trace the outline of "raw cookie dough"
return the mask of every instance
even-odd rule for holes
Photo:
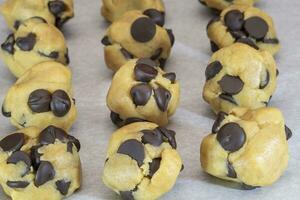
[[[7,0],[0,6],[0,11],[4,17],[8,25],[11,30],[16,31],[21,23],[25,20],[32,17],[40,17],[46,20],[49,24],[53,24],[60,27],[68,20],[74,16],[73,4],[73,0]]]
[[[257,2],[259,1],[257,0],[199,0],[200,3],[210,8],[220,11],[234,4],[236,4],[252,6]]]
[[[104,51],[105,61],[107,66],[114,71],[116,71],[130,59],[137,58],[150,58],[159,64],[163,68],[165,64],[166,60],[169,56],[172,46],[174,42],[174,37],[172,30],[163,28],[160,24],[158,19],[155,15],[151,15],[147,16],[140,11],[130,11],[125,14],[118,20],[117,20],[107,29],[106,34],[102,40],[102,44],[105,45]]]
[[[273,21],[271,17],[268,14],[257,8],[247,6],[239,5],[233,5],[224,10],[220,15],[220,17],[214,18],[210,21],[207,27],[207,32],[208,36],[211,41],[211,48],[213,52],[217,51],[219,49],[230,45],[236,42],[244,43],[249,45],[256,49],[267,50],[273,55],[277,53],[280,49],[280,45],[276,33]]]
[[[244,189],[253,189],[257,187],[270,185],[279,179],[287,167],[289,158],[287,141],[292,134],[289,128],[285,126],[284,119],[280,110],[273,108],[260,108],[255,110],[251,110],[236,108],[228,115],[224,112],[219,113],[218,117],[213,126],[212,133],[204,138],[201,145],[201,165],[204,171],[214,176],[227,180],[241,183]]]
[[[109,21],[112,22],[118,19],[125,13],[132,10],[139,10],[147,13],[148,12],[154,14],[157,12],[161,13],[161,14],[164,18],[165,9],[162,0],[104,0],[101,2],[103,2],[101,10],[102,15]]]
[[[50,126],[43,130],[33,127],[25,128],[17,131],[7,136],[0,141],[0,183],[5,193],[13,200],[60,200],[71,195],[80,187],[81,181],[81,167],[79,155],[80,144],[79,141],[62,130],[53,126]]]
[[[65,66],[56,62],[50,61],[36,65],[30,69],[20,78],[17,81],[9,90],[2,105],[2,114],[7,117],[9,117],[12,124],[18,128],[22,128],[32,126],[36,126],[42,129],[46,127],[50,124],[61,128],[67,130],[71,127],[76,118],[76,113],[75,102],[72,98],[73,94],[72,89],[71,71]]]
[[[203,99],[210,104],[214,112],[217,113],[220,111],[227,113],[233,108],[237,106],[251,108],[253,109],[267,106],[276,88],[278,72],[276,68],[276,64],[270,52],[257,50],[245,44],[240,43],[239,42],[215,52],[212,56],[210,63],[207,67],[205,72],[206,78],[206,82],[203,91]]]
[[[159,68],[151,59],[135,59],[129,61],[117,71],[113,78],[107,97],[107,105],[111,111],[111,120],[118,126],[122,126],[126,124],[138,121],[149,121],[154,122],[162,126],[168,124],[168,118],[173,115],[179,103],[180,95],[180,90],[178,81],[176,81],[176,73],[166,73]]]
[[[113,190],[120,195],[123,200],[152,200],[157,199],[168,191],[173,187],[180,172],[183,166],[181,158],[176,149],[175,132],[158,126],[156,124],[144,122],[138,122],[125,126],[118,130],[113,134],[108,147],[108,151],[103,173],[102,179],[106,186]]]
[[[48,23],[43,19],[39,17],[33,17],[23,22],[15,33],[8,36],[6,40],[1,46],[0,54],[3,60],[9,68],[12,73],[17,77],[20,77],[27,70],[33,66],[42,62],[54,60],[63,64],[68,64],[69,62],[68,52],[63,34],[54,26]]]

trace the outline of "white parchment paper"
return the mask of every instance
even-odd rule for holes
[[[171,56],[166,65],[166,70],[176,72],[181,84],[182,91],[181,104],[168,127],[177,132],[178,149],[184,160],[185,168],[172,191],[165,195],[162,199],[175,200],[199,200],[203,199],[242,200],[293,200],[300,199],[300,125],[300,119],[299,114],[300,108],[300,0],[274,0],[270,1],[262,0],[257,6],[268,12],[274,19],[278,32],[278,36],[282,43],[282,50],[276,57],[280,73],[278,88],[270,104],[281,109],[285,116],[287,125],[293,130],[293,137],[289,142],[290,158],[289,167],[279,181],[272,186],[251,191],[241,191],[236,185],[216,179],[207,175],[200,169],[199,152],[200,142],[205,135],[210,132],[215,116],[210,110],[209,106],[202,100],[202,90],[205,79],[204,72],[211,54],[208,40],[206,34],[206,24],[212,16],[208,9],[200,5],[197,0],[165,0],[167,10],[166,17],[166,27],[173,29],[176,39]],[[111,134],[116,128],[109,119],[109,112],[106,106],[105,99],[112,77],[111,71],[106,68],[103,56],[103,47],[100,41],[108,24],[100,15],[100,0],[75,0],[75,11],[76,17],[66,24],[63,31],[68,42],[71,62],[70,66],[73,72],[74,89],[79,116],[70,133],[81,140],[82,148],[80,152],[83,170],[83,180],[81,189],[69,198],[75,200],[112,200],[119,199],[114,193],[105,187],[100,178],[102,173],[108,142]],[[2,101],[9,87],[14,83],[15,79],[1,61],[0,66],[0,101]],[[0,138],[15,130],[10,124],[8,119],[0,115]],[[0,17],[0,40],[4,41],[9,31],[2,17]],[[0,199],[7,199],[1,191]],[[0,0],[1,4],[5,0]]]

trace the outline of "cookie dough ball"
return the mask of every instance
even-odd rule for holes
[[[279,179],[287,167],[289,158],[287,141],[291,136],[291,130],[285,126],[284,118],[279,110],[275,108],[260,108],[255,110],[239,109],[235,109],[228,115],[223,112],[219,113],[218,117],[213,126],[212,133],[204,138],[201,145],[201,165],[204,171],[214,176],[227,180],[241,183],[244,189],[253,189],[257,187],[270,185]]]
[[[267,106],[267,105],[273,94],[276,88],[278,72],[276,68],[276,64],[271,54],[266,51],[259,51],[245,44],[240,43],[236,43],[228,47],[222,49],[213,54],[210,63],[207,67],[205,72],[206,78],[206,82],[203,91],[203,97],[206,102],[210,104],[214,112],[217,113],[220,111],[227,113],[233,108],[239,106],[253,109]]]
[[[111,111],[111,119],[116,125],[121,126],[132,122],[141,121],[150,121],[158,124],[162,126],[168,124],[168,118],[173,115],[179,103],[180,93],[179,83],[176,80],[176,73],[166,73],[159,68],[151,59],[143,59],[135,60],[137,59],[129,61],[123,66],[120,69],[114,76],[107,97],[107,105]]]
[[[29,70],[20,78],[17,81],[9,90],[4,100],[2,107],[2,112],[4,116],[8,117],[13,125],[19,128],[34,126],[40,127],[42,129],[50,125],[50,124],[66,130],[70,128],[76,118],[75,100],[72,99],[73,95],[72,89],[71,72],[67,67],[59,63],[50,61],[51,62],[46,62],[36,65]]]
[[[0,142],[0,183],[5,193],[14,200],[60,200],[71,195],[76,190],[80,187],[81,181],[81,167],[79,155],[80,144],[78,140],[61,129],[50,126],[43,130],[33,127],[24,128],[3,138]]]
[[[238,4],[242,5],[253,6],[259,0],[199,0],[200,3],[210,8],[220,11],[234,4]]]
[[[20,77],[26,71],[33,66],[42,62],[54,60],[63,64],[68,64],[69,62],[68,52],[63,34],[54,26],[48,23],[43,19],[39,17],[35,17],[27,20],[22,23],[14,34],[10,34],[5,41],[1,46],[0,54],[3,60],[15,76]]]
[[[220,15],[220,17],[214,18],[210,21],[207,27],[207,32],[208,36],[211,41],[211,48],[213,52],[219,49],[230,45],[236,42],[244,43],[256,49],[266,50],[267,51],[274,55],[280,50],[280,46],[279,41],[277,37],[274,25],[272,18],[266,13],[257,8],[247,6],[239,5],[233,5],[224,10]]]
[[[158,126],[156,124],[144,122],[138,122],[126,126],[118,130],[113,134],[109,144],[107,157],[104,168],[102,179],[106,186],[113,190],[120,195],[122,199],[148,200],[157,199],[168,191],[173,187],[182,168],[182,161],[180,156],[176,150],[175,132]]]
[[[49,24],[53,24],[60,27],[68,20],[74,16],[73,4],[73,0],[7,0],[0,6],[0,11],[4,17],[8,25],[11,30],[16,31],[21,23],[25,20],[32,17],[40,17],[46,20]]]
[[[114,71],[116,71],[130,59],[137,58],[150,58],[158,64],[163,68],[165,64],[166,60],[169,56],[172,46],[174,42],[174,37],[172,30],[163,28],[160,23],[157,16],[146,13],[143,14],[141,11],[129,11],[116,21],[107,29],[106,34],[102,40],[103,45],[105,45],[104,51],[105,57],[105,61],[107,66]]]
[[[159,18],[164,17],[165,9],[162,0],[103,0],[103,2],[101,10],[102,15],[109,21],[112,22],[118,19],[125,13],[132,10],[139,10]],[[160,19],[164,21],[164,18]]]

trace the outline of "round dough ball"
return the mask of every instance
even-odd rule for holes
[[[80,142],[74,137],[69,135],[61,129],[50,126],[43,130],[35,127],[30,127],[19,130],[3,138],[0,142],[0,183],[5,193],[14,200],[32,200],[41,198],[45,200],[60,200],[73,194],[81,185],[81,165],[79,156]]]
[[[114,71],[116,71],[130,59],[137,58],[150,58],[153,60],[163,68],[165,64],[166,60],[169,56],[172,46],[174,42],[174,37],[172,30],[163,28],[163,27],[154,23],[158,23],[157,18],[151,15],[147,16],[140,11],[129,11],[116,21],[108,28],[104,37],[102,40],[103,45],[105,45],[104,52],[105,60],[107,67]]]
[[[48,23],[43,19],[39,17],[33,17],[23,22],[15,33],[8,36],[6,40],[1,46],[0,54],[3,60],[6,64],[12,73],[17,77],[19,77],[25,73],[29,69],[33,66],[42,62],[54,60],[63,64],[68,64],[69,62],[68,51],[64,37],[62,33],[54,26]]]
[[[273,108],[261,108],[254,110],[250,110],[242,108],[237,108],[228,114],[221,112],[214,124],[212,129],[212,133],[203,139],[200,152],[201,156],[201,165],[204,171],[214,176],[227,180],[241,183],[244,189],[253,189],[257,187],[270,185],[279,179],[287,167],[289,158],[287,141],[291,136],[291,131],[285,126],[284,119],[280,110]]]
[[[245,5],[249,6],[253,6],[255,3],[259,1],[260,0],[199,0],[200,3],[210,8],[215,9],[215,10],[220,11],[234,4]]]
[[[241,43],[235,43],[216,52],[212,55],[210,62],[205,71],[206,81],[203,91],[203,99],[210,104],[214,112],[217,113],[221,111],[228,113],[235,107],[245,107],[253,109],[267,106],[270,99],[276,88],[278,72],[276,68],[276,64],[271,54],[266,51],[260,51]]]
[[[158,11],[164,18],[165,9],[162,0],[102,0],[103,3],[101,8],[101,12],[104,18],[105,17],[108,21],[112,22],[118,19],[125,13],[132,10],[139,10],[143,12],[145,11],[155,15]],[[152,11],[154,10],[158,10],[156,11]]]
[[[46,20],[49,24],[53,24],[57,26],[57,27],[61,27],[64,23],[74,16],[73,4],[73,0],[7,0],[0,6],[0,11],[4,17],[8,25],[11,30],[16,31],[21,23],[27,19],[34,17],[40,17]]]
[[[129,123],[139,121],[148,121],[156,123],[163,126],[168,124],[168,118],[173,115],[179,103],[180,95],[180,91],[179,84],[176,80],[176,73],[166,73],[156,66],[152,60],[148,59],[135,59],[129,61],[117,71],[113,78],[107,97],[107,105],[111,111],[111,120],[118,126],[122,126]]]
[[[275,27],[272,18],[268,14],[257,8],[247,6],[239,5],[234,5],[225,9],[220,15],[220,17],[214,18],[210,21],[207,27],[207,32],[208,36],[211,41],[211,48],[213,52],[237,42],[244,43],[256,49],[266,50],[267,51],[274,55],[280,50],[280,44],[278,39],[276,33]]]
[[[180,156],[176,150],[175,132],[164,128],[152,123],[144,122],[138,122],[123,127],[116,131],[112,136],[109,143],[107,157],[104,168],[102,179],[106,186],[118,193],[122,199],[129,199],[142,200],[157,199],[164,194],[171,190],[174,185],[179,174],[182,168],[182,161]]]
[[[9,90],[2,105],[2,111],[3,115],[9,118],[12,124],[18,128],[22,128],[31,126],[35,126],[42,129],[50,125],[50,124],[59,127],[63,129],[68,130],[75,121],[77,113],[75,106],[75,101],[73,98],[71,72],[66,66],[56,62],[48,61],[50,62],[44,62],[34,66],[30,69],[21,77],[17,81]]]

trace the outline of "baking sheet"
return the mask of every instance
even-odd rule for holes
[[[280,72],[278,88],[270,104],[281,109],[285,116],[287,125],[293,130],[294,135],[289,142],[290,158],[289,167],[279,181],[272,186],[251,191],[242,191],[235,185],[217,179],[207,175],[200,169],[199,152],[199,144],[203,137],[210,131],[215,117],[201,97],[203,85],[205,80],[204,72],[210,56],[210,48],[206,33],[206,24],[212,15],[210,11],[199,4],[197,0],[164,0],[167,9],[166,18],[166,27],[172,28],[176,37],[176,41],[171,56],[166,65],[166,71],[175,71],[181,83],[182,93],[180,106],[168,127],[177,131],[178,149],[184,160],[185,168],[172,191],[165,195],[162,199],[183,200],[213,199],[238,200],[280,200],[295,200],[300,198],[300,158],[299,154],[300,144],[299,128],[300,94],[300,26],[300,0],[290,0],[286,1],[276,0],[268,1],[264,0],[256,6],[268,12],[274,19],[283,48],[276,58]],[[109,112],[106,106],[105,98],[113,74],[105,66],[103,55],[103,47],[100,41],[108,24],[99,14],[101,0],[75,0],[75,11],[76,17],[67,23],[63,30],[67,40],[70,53],[75,95],[79,116],[70,133],[81,140],[82,148],[80,152],[83,170],[83,180],[81,189],[69,198],[75,200],[92,200],[96,199],[109,200],[119,199],[115,194],[104,186],[100,179],[105,159],[107,145],[111,134],[116,128],[109,119]],[[14,83],[15,79],[1,61],[0,66],[0,101],[2,101],[9,87]],[[0,115],[0,137],[15,130],[6,118]],[[1,16],[0,21],[0,34],[1,42],[4,41],[9,32]],[[0,199],[7,199],[1,192]],[[0,0],[1,4],[5,0]]]

